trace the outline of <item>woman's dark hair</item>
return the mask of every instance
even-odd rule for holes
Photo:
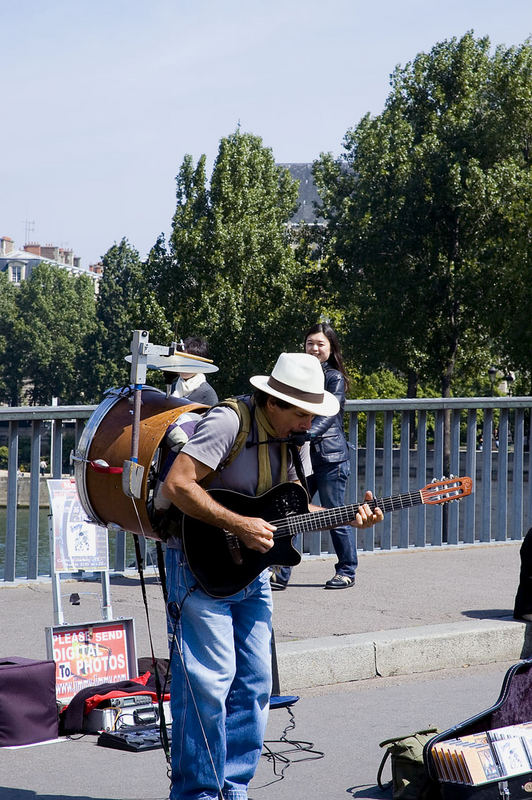
[[[345,368],[339,342],[336,333],[329,323],[323,322],[311,326],[305,333],[304,337],[305,349],[307,338],[311,335],[318,333],[323,334],[328,340],[330,344],[331,350],[328,360],[328,364],[333,368],[339,371],[342,375],[344,379],[346,393],[348,391],[349,385],[349,380]]]

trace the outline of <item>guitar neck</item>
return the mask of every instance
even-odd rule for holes
[[[283,523],[289,527],[291,533],[302,533],[329,529],[344,525],[354,520],[362,504],[352,504],[344,506],[322,510],[301,515],[289,516],[282,521],[272,521],[277,525],[282,527]],[[367,503],[372,510],[378,507],[384,512],[406,509],[423,503],[422,492],[418,490],[385,498],[375,498]]]

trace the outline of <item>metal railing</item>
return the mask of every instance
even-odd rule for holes
[[[532,524],[532,485],[529,479],[532,463],[529,436],[525,436],[525,425],[530,429],[532,397],[476,398],[348,401],[351,472],[356,479],[351,482],[351,502],[356,502],[353,491],[369,488],[381,496],[412,491],[445,475],[469,475],[473,481],[473,494],[459,502],[427,507],[423,505],[396,515],[386,515],[383,525],[364,531],[362,547],[368,549],[434,545],[500,541],[521,538],[524,530]]]
[[[459,502],[430,506],[423,505],[395,514],[386,514],[383,524],[358,534],[358,549],[370,550],[480,543],[521,539],[526,529],[532,525],[532,452],[529,446],[532,397],[509,398],[471,398],[399,400],[348,400],[346,405],[349,427],[351,474],[348,490],[348,502],[353,503],[361,499],[363,490],[369,487],[379,498],[412,492],[441,477],[446,465],[452,475],[467,475],[473,479],[473,493]],[[22,435],[30,437],[29,495],[27,531],[20,531],[27,540],[27,556],[23,578],[34,579],[45,572],[39,569],[40,506],[42,502],[40,466],[43,434],[50,438],[51,478],[60,478],[68,468],[68,453],[64,453],[65,433],[69,432],[74,447],[78,442],[85,423],[96,406],[25,407],[0,409],[0,427],[7,428],[8,462],[5,508],[5,534],[3,549],[0,529],[0,567],[5,581],[14,581],[17,576],[17,511],[19,507],[19,442]],[[304,535],[304,553],[317,555],[331,551],[329,534],[325,532]],[[114,569],[119,572],[125,568],[126,550],[124,535],[117,532],[114,550]]]

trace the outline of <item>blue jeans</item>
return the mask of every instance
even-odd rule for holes
[[[345,490],[350,471],[349,461],[327,465],[317,470],[307,479],[309,491],[311,498],[317,491],[322,506],[326,508],[333,508],[345,505]],[[356,543],[356,531],[350,524],[329,530],[331,539],[338,560],[335,566],[336,573],[350,577],[354,577],[358,562]],[[291,567],[281,567],[277,571],[281,580],[288,582],[291,572]]]
[[[169,599],[167,619],[171,657],[172,767],[172,784],[170,800],[217,800],[221,789],[226,800],[246,800],[248,785],[255,772],[262,749],[271,692],[271,621],[272,603],[267,570],[241,592],[226,599],[214,599],[199,588],[180,549],[167,548],[167,575]]]

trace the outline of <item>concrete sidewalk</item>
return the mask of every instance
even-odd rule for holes
[[[391,676],[493,662],[515,661],[532,654],[532,641],[527,623],[511,619],[520,568],[519,542],[360,554],[356,586],[343,590],[323,590],[324,582],[334,574],[334,558],[307,558],[294,570],[288,590],[274,593],[274,623],[281,688],[283,692],[382,676]],[[2,609],[1,657],[20,656],[37,659],[46,657],[45,628],[54,624],[51,582],[42,580],[28,583],[4,584],[0,587]],[[134,572],[110,578],[113,617],[134,618],[138,657],[150,655],[147,623],[138,576]],[[101,620],[100,588],[97,582],[61,581],[66,624]],[[155,576],[147,576],[150,625],[157,657],[167,655],[165,616],[161,589]],[[69,594],[80,593],[80,606],[70,605]]]
[[[520,566],[520,542],[463,547],[446,547],[384,553],[361,553],[355,587],[337,591],[323,590],[323,583],[334,573],[334,560],[308,560],[295,570],[288,590],[274,594],[276,635],[281,684],[295,689],[377,677],[385,677],[524,658],[532,655],[532,642],[527,623],[513,620],[512,616]]]

